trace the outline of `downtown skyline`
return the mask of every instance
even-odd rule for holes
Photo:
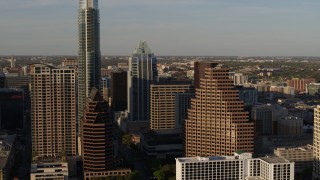
[[[180,0],[174,1],[138,0],[134,2],[127,0],[119,2],[112,0],[99,2],[101,21],[101,55],[130,55],[133,46],[140,40],[147,40],[152,46],[156,55],[226,56],[234,55],[245,56],[320,56],[318,49],[320,45],[319,37],[320,25],[316,23],[320,16],[319,8],[320,2],[313,0],[300,1],[296,0],[285,0],[280,2],[275,0],[265,2],[261,1],[245,0],[238,2],[234,0],[225,1],[191,0],[184,1]],[[0,36],[1,41],[0,48],[0,55],[77,55],[77,12],[78,0],[69,1],[55,0],[26,0],[22,2],[17,0],[0,2],[0,21],[3,25]]]

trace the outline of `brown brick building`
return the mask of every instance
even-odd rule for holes
[[[195,88],[199,88],[200,86],[200,79],[205,77],[205,69],[208,68],[213,68],[218,64],[216,63],[207,62],[203,61],[204,62],[194,62],[194,84]]]
[[[217,64],[212,63],[213,68],[205,68],[205,74],[204,78],[200,78],[200,87],[196,89],[195,97],[191,101],[191,107],[188,111],[188,118],[186,119],[185,130],[185,156],[189,157],[198,156],[216,156],[233,155],[236,150],[243,150],[247,152],[253,152],[254,142],[254,124],[248,121],[248,112],[244,112],[244,103],[239,98],[238,92],[233,85],[233,80],[229,78],[229,70],[221,67]]]
[[[305,92],[306,90],[307,84],[314,83],[317,81],[313,78],[305,78],[301,79],[297,78],[293,78],[289,80],[287,80],[287,86],[292,87],[294,88],[295,92],[299,93],[301,92]]]
[[[86,102],[84,113],[84,117],[81,124],[82,145],[83,165],[84,175],[85,179],[92,177],[97,177],[102,175],[106,173],[112,169],[113,161],[113,143],[112,136],[113,126],[108,109],[108,103],[101,96],[99,92],[96,88],[93,88]]]

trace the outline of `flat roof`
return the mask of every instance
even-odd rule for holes
[[[227,160],[239,160],[235,158],[237,157],[235,156],[218,156],[206,157],[202,157],[196,156],[198,157],[189,157],[181,158],[177,158],[175,159],[179,161],[180,162],[208,162],[212,161]]]
[[[183,162],[191,163],[194,162],[207,162],[218,161],[223,160],[221,161],[227,160],[225,161],[232,160],[238,160],[253,159],[262,160],[268,163],[274,164],[279,163],[290,163],[290,161],[282,157],[273,156],[269,156],[258,158],[246,158],[242,159],[237,156],[218,156],[206,157],[202,157],[196,156],[198,157],[190,157],[180,158],[176,158],[176,160],[182,163]]]
[[[265,157],[261,157],[260,159],[265,161],[269,163],[275,164],[276,163],[289,163],[290,161],[282,157],[274,156],[267,156]]]

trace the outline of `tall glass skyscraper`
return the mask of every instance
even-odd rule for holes
[[[157,62],[156,58],[149,48],[146,41],[139,43],[135,49],[132,56],[129,59],[128,84],[128,106],[129,118],[131,121],[144,122],[148,122],[150,117],[150,84],[157,80]]]
[[[77,129],[78,133],[80,129],[80,122],[83,116],[86,98],[87,98],[90,92],[93,87],[99,90],[100,78],[101,55],[100,48],[100,26],[99,17],[98,0],[80,0],[79,13],[79,19],[78,23],[79,27],[79,50],[78,59],[79,63],[78,86],[78,108]]]

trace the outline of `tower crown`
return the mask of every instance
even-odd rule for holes
[[[134,54],[151,54],[151,50],[148,46],[147,42],[145,41],[140,41],[136,48],[135,49],[133,53]]]
[[[80,7],[78,8],[83,9],[98,9],[98,0],[80,0]]]

